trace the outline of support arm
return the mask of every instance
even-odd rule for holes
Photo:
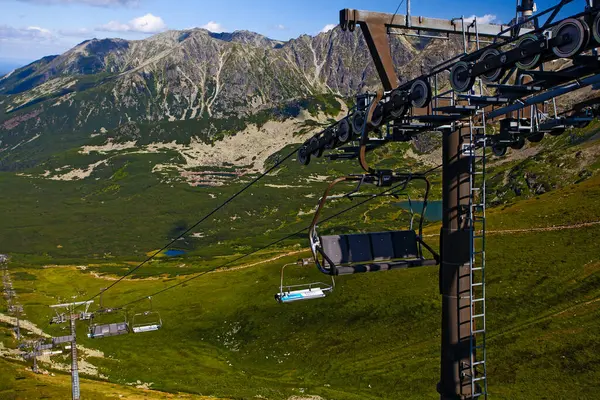
[[[357,23],[361,28],[371,55],[385,91],[389,91],[398,87],[398,79],[395,72],[391,54],[388,36],[389,28],[396,28],[458,34],[462,34],[462,24],[459,19],[453,20],[409,16],[350,9],[342,9],[340,13],[340,25],[343,30],[354,31]],[[479,37],[503,37],[510,38],[511,32],[507,30],[508,26],[492,24],[478,24],[477,28]],[[522,29],[523,34],[529,29]]]
[[[343,30],[348,30],[353,31],[357,23],[360,25],[362,31],[371,55],[385,91],[390,91],[398,86],[398,79],[395,72],[391,55],[386,25],[378,19],[364,18],[361,16],[366,12],[349,9],[344,9],[340,11],[340,25]]]

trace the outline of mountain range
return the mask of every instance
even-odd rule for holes
[[[140,41],[129,41],[120,39],[86,40],[61,55],[45,57],[0,78],[0,170],[19,170],[33,166],[50,155],[85,143],[92,136],[128,123],[147,124],[189,121],[198,125],[199,136],[207,139],[232,126],[243,126],[258,113],[278,106],[286,111],[291,103],[326,94],[346,99],[361,91],[378,87],[378,82],[372,61],[360,30],[347,32],[336,29],[314,36],[304,35],[286,42],[276,41],[252,32],[212,33],[203,29],[164,32]],[[420,75],[422,69],[440,61],[459,48],[459,41],[441,41],[393,36],[391,42],[392,54],[401,81]],[[164,140],[169,141],[169,132],[173,125],[166,124]]]

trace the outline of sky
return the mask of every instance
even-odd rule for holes
[[[274,39],[287,40],[305,34],[315,35],[336,25],[340,9],[353,8],[393,13],[399,5],[399,0],[253,0],[22,0],[0,0],[0,63],[25,64],[47,55],[60,54],[82,41],[93,38],[107,38],[142,39],[156,33],[171,29],[179,30],[200,27],[216,32],[231,32],[237,30],[247,30],[259,33]],[[514,17],[515,2],[511,0],[488,0],[484,1],[464,0],[411,0],[411,14],[440,18],[451,18],[476,15],[480,21],[497,22],[507,22]],[[538,10],[555,4],[558,0],[537,0]],[[569,6],[569,11],[576,12],[583,9],[583,0],[577,0]],[[405,4],[401,4],[399,14],[405,14]]]

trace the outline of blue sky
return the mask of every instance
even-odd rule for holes
[[[81,41],[92,38],[118,37],[128,39],[141,39],[155,33],[169,29],[185,29],[193,27],[204,27],[215,32],[240,30],[244,29],[260,33],[275,39],[286,40],[304,34],[316,35],[328,25],[337,23],[339,9],[345,8],[365,9],[393,13],[398,5],[398,0],[367,1],[363,0],[254,0],[79,0],[0,0],[0,61],[20,63],[26,63],[46,55],[62,53]],[[412,0],[412,15],[447,18],[476,15],[497,22],[508,22],[514,15],[514,2],[510,0],[489,0],[485,1],[463,0]],[[538,10],[555,4],[557,0],[542,0],[537,2]],[[578,0],[568,7],[572,11],[582,10],[583,0]],[[405,13],[404,4],[398,13]]]

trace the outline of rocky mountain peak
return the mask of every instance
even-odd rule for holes
[[[224,32],[222,33],[210,33],[210,36],[217,39],[229,42],[234,42],[244,44],[251,45],[255,47],[268,48],[277,48],[282,46],[284,42],[276,40],[271,39],[263,35],[253,32],[245,30],[237,30],[231,33]]]

